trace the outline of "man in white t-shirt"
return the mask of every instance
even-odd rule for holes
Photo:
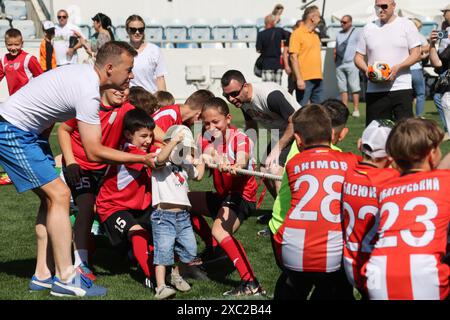
[[[388,63],[392,71],[387,81],[376,83],[369,81],[366,96],[366,126],[374,119],[386,119],[397,120],[413,116],[412,108],[413,94],[412,89],[410,67],[420,59],[420,47],[421,43],[418,32],[415,26],[409,19],[396,16],[394,12],[396,4],[394,0],[375,0],[375,9],[379,19],[369,23],[365,26],[359,40],[355,56],[355,65],[368,76],[368,66],[378,61]]]
[[[77,36],[82,34],[80,29],[76,26],[68,22],[69,15],[67,11],[63,9],[58,11],[57,16],[58,22],[55,26],[54,48],[55,52],[57,65],[59,66],[78,63],[78,59],[77,50],[82,47],[81,41],[77,41]]]
[[[29,82],[0,106],[0,163],[20,193],[30,190],[37,194],[41,201],[36,224],[37,244],[37,263],[35,272],[29,285],[30,291],[39,291],[51,289],[51,294],[58,296],[98,296],[106,294],[106,289],[95,285],[73,268],[71,253],[72,232],[69,217],[70,190],[59,177],[54,168],[54,161],[48,140],[49,135],[55,122],[76,118],[82,142],[89,160],[95,162],[105,162],[113,164],[128,163],[143,163],[149,166],[153,164],[152,155],[133,155],[106,147],[101,144],[101,127],[98,112],[100,104],[100,90],[112,88],[123,90],[127,88],[132,77],[133,60],[137,53],[127,42],[111,42],[104,45],[98,53],[95,66],[85,65],[72,65],[54,69]],[[53,258],[46,255],[50,246],[53,251],[55,269],[46,263]]]
[[[245,120],[245,130],[253,129],[257,131],[259,123],[268,130],[278,130],[278,137],[274,137],[274,132],[271,131],[272,136],[272,140],[267,149],[267,158],[262,163],[261,171],[268,172],[278,175],[282,175],[289,150],[294,137],[293,125],[291,120],[293,113],[301,107],[295,98],[284,88],[273,82],[247,83],[242,73],[237,70],[229,70],[222,76],[221,83],[224,97],[231,103],[242,110]],[[265,179],[264,182],[272,196],[275,198],[282,182]]]

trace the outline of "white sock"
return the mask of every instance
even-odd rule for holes
[[[75,264],[74,262],[75,267],[79,266],[82,262],[88,262],[88,250],[84,249],[78,249],[80,250],[75,250],[74,252],[75,260]]]

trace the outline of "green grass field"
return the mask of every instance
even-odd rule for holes
[[[37,198],[31,191],[21,195],[17,194],[13,186],[0,186],[0,300],[39,300],[54,299],[48,292],[40,293],[28,293],[28,282],[34,271],[35,263],[35,248],[34,225],[38,204]],[[102,299],[144,300],[153,299],[153,295],[138,281],[137,270],[130,270],[127,259],[115,253],[111,248],[108,241],[105,237],[96,237],[97,249],[93,262],[98,279],[97,283],[108,288],[108,295]],[[246,221],[236,235],[246,250],[258,278],[268,293],[268,299],[273,296],[274,287],[279,274],[278,268],[275,264],[269,239],[258,237],[256,232],[263,227],[256,223],[256,216],[261,212],[257,212]],[[188,280],[192,285],[192,290],[188,293],[177,293],[176,299],[196,300],[203,299],[223,299],[222,293],[238,283],[239,279],[238,272],[234,272],[226,278],[221,280]],[[363,104],[362,108],[362,117],[358,119],[350,118],[348,124],[350,131],[346,139],[339,145],[343,150],[357,152],[356,143],[362,132],[365,118]],[[211,179],[207,178],[199,183],[191,182],[191,189],[195,191],[213,190]],[[437,112],[432,102],[427,100],[425,117],[439,121]],[[243,127],[243,119],[241,113],[232,106],[234,117],[233,123],[239,127]],[[266,194],[261,210],[270,210],[273,202],[271,196]],[[51,139],[54,155],[59,154],[59,149],[56,140],[56,134],[53,132]],[[443,155],[450,151],[450,143],[446,142],[442,146]],[[199,241],[199,253],[204,245]]]

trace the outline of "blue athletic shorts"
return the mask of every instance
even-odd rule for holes
[[[19,193],[40,187],[58,178],[57,172],[55,169],[55,163],[48,140],[34,133],[24,131],[7,122],[0,120],[0,164],[4,169],[14,184]]]

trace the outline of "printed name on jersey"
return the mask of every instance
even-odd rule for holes
[[[413,183],[396,187],[388,188],[383,190],[380,195],[380,201],[382,201],[388,197],[399,195],[406,193],[409,193],[421,191],[439,191],[440,187],[439,178],[431,178],[429,179],[424,179],[417,183]]]
[[[377,188],[372,186],[372,187],[365,186],[363,185],[359,185],[346,182],[344,182],[343,191],[343,193],[347,195],[360,197],[367,198],[367,197],[376,199],[377,197]]]
[[[326,169],[341,170],[346,171],[348,168],[348,164],[344,161],[335,161],[322,160],[318,161],[313,161],[301,163],[300,165],[296,165],[294,168],[294,174],[297,174],[303,171],[305,171],[315,169]]]

